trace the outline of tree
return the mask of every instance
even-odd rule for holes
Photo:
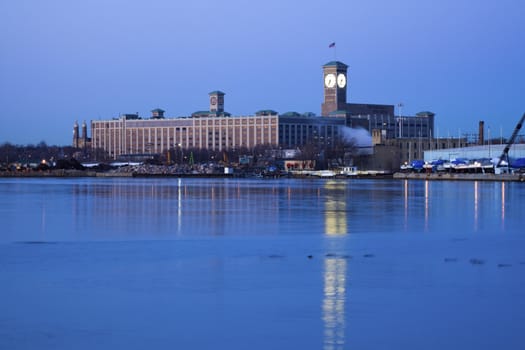
[[[357,153],[357,149],[356,140],[354,139],[345,138],[344,136],[338,136],[334,141],[332,146],[326,149],[325,154],[329,164],[336,166],[340,166],[351,165],[353,158]]]

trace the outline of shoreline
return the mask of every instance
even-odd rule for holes
[[[480,173],[473,174],[461,173],[406,173],[398,172],[393,175],[393,179],[410,180],[422,180],[445,181],[500,181],[521,182],[525,182],[525,174],[500,174],[488,173],[484,174]]]
[[[242,174],[238,173],[222,174],[218,173],[210,174],[195,174],[175,173],[171,174],[153,173],[115,172],[100,172],[81,170],[62,170],[26,172],[8,172],[4,171],[0,172],[0,178],[80,178],[84,177],[97,178],[251,178]],[[525,182],[525,174],[475,174],[453,173],[409,173],[397,172],[393,174],[369,175],[362,175],[346,177],[337,176],[333,177],[325,177],[328,179],[375,179],[414,180],[451,181],[495,181],[518,182]],[[280,178],[317,179],[321,177],[313,176],[303,176],[286,175],[282,176],[269,176],[264,178]]]

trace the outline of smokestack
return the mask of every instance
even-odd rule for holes
[[[484,121],[479,121],[479,130],[478,143],[479,145],[483,145],[484,143]]]

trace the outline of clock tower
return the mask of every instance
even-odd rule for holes
[[[346,97],[347,87],[347,72],[348,66],[340,61],[331,61],[323,66],[324,101],[321,106],[321,116],[328,116],[331,112],[338,111],[346,111],[347,107]]]
[[[210,112],[219,114],[224,112],[224,97],[225,93],[220,91],[214,91],[209,93],[210,101]]]

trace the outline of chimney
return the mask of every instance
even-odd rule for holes
[[[483,145],[484,143],[484,121],[479,121],[479,128],[478,139],[478,143],[479,145]]]

